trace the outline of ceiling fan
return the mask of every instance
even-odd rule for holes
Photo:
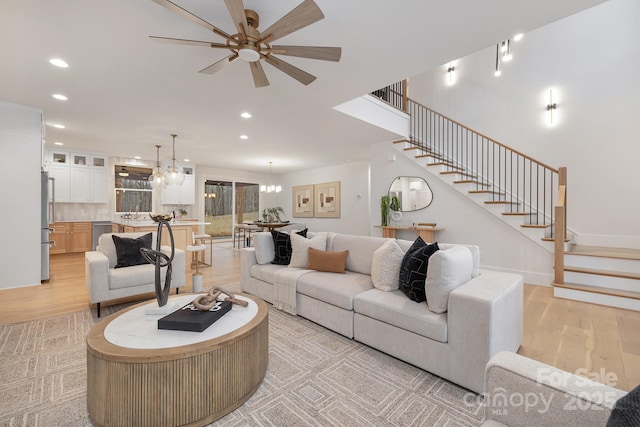
[[[156,3],[206,28],[215,34],[225,39],[226,43],[222,43],[155,36],[148,37],[161,42],[190,45],[208,46],[217,49],[226,49],[231,51],[230,55],[198,72],[206,74],[213,74],[221,70],[224,66],[238,58],[248,62],[253,76],[255,87],[269,86],[269,82],[260,61],[266,62],[305,85],[314,81],[316,77],[286,62],[274,55],[283,55],[338,62],[341,56],[341,47],[301,46],[271,45],[274,41],[325,18],[322,12],[314,0],[305,0],[300,4],[265,30],[258,31],[259,15],[253,10],[245,9],[242,0],[225,0],[225,4],[232,18],[238,32],[232,35],[220,29],[169,0],[152,0]]]

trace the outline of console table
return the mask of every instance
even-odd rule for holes
[[[392,238],[396,238],[397,230],[407,230],[416,232],[418,236],[422,238],[426,242],[430,243],[435,241],[435,232],[444,230],[444,228],[428,227],[420,227],[386,226],[381,226],[382,232],[383,237]]]
[[[97,426],[121,426],[125,425],[148,426],[206,425],[234,410],[251,397],[263,380],[268,364],[268,306],[264,301],[246,294],[236,296],[250,303],[248,307],[236,306],[203,332],[157,330],[157,321],[163,315],[145,315],[145,306],[155,302],[146,302],[113,314],[94,326],[87,335],[87,407],[92,422]],[[195,299],[197,295],[172,296],[168,303],[178,303],[180,308]]]

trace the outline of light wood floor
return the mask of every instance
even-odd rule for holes
[[[524,337],[519,353],[528,357],[573,373],[580,369],[585,374],[593,379],[605,381],[606,375],[616,375],[616,388],[629,391],[640,383],[640,312],[631,311],[554,298],[550,287],[525,285],[524,306]],[[39,286],[6,290],[0,290],[0,324],[26,321],[66,312],[71,312],[87,309],[89,302],[84,280],[84,253],[52,256],[50,281]],[[214,266],[201,268],[204,288],[239,280],[240,254],[228,245],[215,244],[214,249]],[[191,287],[191,273],[186,271],[186,287],[181,292],[189,292]],[[145,299],[152,299],[154,294],[148,294]]]

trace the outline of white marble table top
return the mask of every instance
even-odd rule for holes
[[[255,317],[258,311],[258,306],[253,300],[236,294],[236,298],[244,300],[250,303],[248,307],[233,305],[231,310],[203,332],[161,330],[157,328],[157,321],[165,315],[155,315],[144,314],[147,306],[158,306],[155,300],[124,313],[111,321],[104,331],[105,339],[113,344],[121,347],[139,349],[159,349],[189,345],[216,338],[236,330],[248,323]],[[182,307],[197,298],[198,294],[176,296],[169,298],[169,304],[174,303],[178,304],[176,309]]]

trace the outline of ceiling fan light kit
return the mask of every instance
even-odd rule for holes
[[[261,59],[305,85],[314,81],[316,77],[273,55],[284,55],[328,61],[339,62],[342,48],[338,47],[270,45],[276,40],[314,23],[324,18],[323,13],[313,0],[305,0],[261,33],[258,29],[259,16],[256,11],[244,8],[243,0],[224,0],[238,33],[232,35],[220,29],[169,0],[152,0],[156,3],[186,18],[225,39],[224,43],[155,36],[149,36],[159,42],[190,45],[207,46],[214,49],[225,49],[232,51],[230,55],[199,71],[204,74],[214,74],[238,58],[249,63],[255,87],[269,86],[269,82],[262,66]]]

